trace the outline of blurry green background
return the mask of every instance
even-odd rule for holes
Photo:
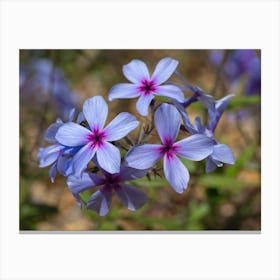
[[[260,143],[260,92],[245,95],[245,89],[248,78],[248,73],[243,74],[236,84],[233,92],[229,80],[223,73],[224,63],[233,50],[226,50],[219,65],[214,65],[210,59],[211,50],[20,50],[20,57],[20,230],[192,230],[261,230]],[[53,185],[48,176],[49,167],[39,169],[37,156],[39,147],[44,147],[49,144],[43,140],[45,129],[59,117],[59,109],[53,98],[51,86],[42,96],[38,85],[33,87],[26,72],[33,73],[27,68],[36,60],[47,59],[54,68],[60,68],[69,82],[69,87],[75,94],[75,98],[80,109],[86,99],[95,95],[103,95],[107,101],[108,92],[115,83],[127,82],[122,73],[122,66],[135,58],[145,61],[152,72],[157,62],[162,58],[168,56],[179,61],[178,71],[190,82],[218,99],[230,93],[234,93],[236,97],[232,99],[216,130],[216,139],[232,148],[236,159],[235,166],[226,165],[210,174],[204,172],[205,162],[186,162],[191,176],[188,188],[183,194],[176,194],[164,179],[159,177],[150,181],[146,178],[135,181],[135,185],[142,189],[150,199],[143,208],[134,212],[129,211],[114,197],[110,212],[104,217],[100,217],[94,212],[81,210],[77,207],[73,197],[67,187],[65,178],[58,174]],[[107,121],[111,120],[118,112],[127,111],[133,113],[140,121],[145,122],[145,118],[141,117],[135,110],[136,99],[108,102],[110,114]],[[205,117],[205,110],[198,104],[194,104],[188,111],[192,120],[198,114]],[[172,78],[173,82],[179,82],[177,78]],[[39,79],[39,84],[46,82]],[[256,51],[259,58],[260,52]]]

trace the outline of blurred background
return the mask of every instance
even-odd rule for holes
[[[195,230],[261,230],[261,193],[260,178],[261,162],[260,133],[261,107],[261,54],[259,50],[20,50],[19,84],[20,90],[20,230]],[[95,95],[103,95],[106,101],[111,87],[117,83],[127,82],[122,73],[122,66],[136,58],[146,62],[151,73],[159,60],[168,56],[179,61],[178,71],[193,85],[197,85],[207,93],[213,95],[217,100],[231,93],[235,94],[219,123],[215,134],[218,141],[232,147],[237,162],[232,166],[226,165],[209,174],[204,174],[205,161],[199,162],[184,161],[190,172],[191,178],[187,190],[182,194],[177,194],[168,184],[164,178],[158,177],[151,180],[145,177],[133,183],[145,192],[149,199],[148,203],[142,208],[134,212],[128,210],[114,197],[110,212],[104,217],[100,217],[94,212],[80,210],[66,184],[65,178],[58,174],[55,183],[51,183],[48,175],[49,167],[39,169],[37,156],[39,147],[45,147],[49,145],[44,139],[44,132],[58,117],[66,121],[69,110],[74,107],[80,111],[85,100]],[[134,114],[143,124],[147,121],[134,110],[137,99],[123,99],[108,103],[109,107],[108,121],[120,112],[126,111]],[[187,109],[191,119],[199,115],[205,118],[207,111],[199,104],[194,104]],[[132,137],[137,136],[137,130],[132,133]],[[173,76],[172,81],[181,82]],[[159,141],[154,131],[155,141]],[[187,98],[190,93],[184,93]]]

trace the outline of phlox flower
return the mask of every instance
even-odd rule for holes
[[[137,111],[144,116],[148,115],[148,108],[151,102],[155,95],[167,97],[182,102],[184,101],[184,95],[180,88],[174,85],[160,85],[167,81],[175,71],[179,62],[168,57],[160,60],[156,66],[154,73],[150,77],[149,71],[146,65],[143,61],[136,59],[133,60],[129,63],[123,66],[123,73],[125,76],[131,83],[121,83],[114,86],[109,92],[109,100],[111,101],[118,98],[132,98],[139,97],[139,98],[136,104]]]
[[[44,136],[45,140],[53,145],[43,148],[39,148],[38,158],[40,159],[39,167],[43,168],[47,166],[52,165],[49,171],[49,176],[52,182],[54,182],[56,175],[57,171],[64,176],[69,176],[72,172],[72,156],[78,151],[80,147],[74,147],[76,148],[69,147],[59,144],[55,138],[55,136],[58,130],[64,123],[61,119],[58,118],[55,123],[49,126]],[[69,114],[68,121],[73,121],[75,113],[75,109],[72,109]]]
[[[180,115],[175,106],[164,103],[155,111],[154,120],[155,126],[162,142],[162,144],[147,144],[136,146],[129,151],[126,157],[126,161],[129,166],[140,169],[146,169],[151,167],[155,164],[163,157],[163,168],[166,179],[176,192],[181,193],[187,188],[189,177],[189,173],[187,169],[180,160],[178,156],[197,161],[204,159],[213,152],[213,141],[205,135],[194,135],[179,141],[175,143],[180,127]]]
[[[208,173],[214,171],[218,167],[222,167],[224,163],[230,164],[234,164],[235,160],[232,150],[228,146],[224,144],[220,144],[216,139],[214,134],[218,123],[221,117],[229,102],[234,95],[230,94],[221,99],[214,102],[208,109],[209,121],[207,125],[205,126],[202,125],[199,116],[195,120],[195,125],[192,125],[187,114],[187,113],[183,107],[177,104],[176,105],[179,111],[182,116],[183,122],[186,129],[188,131],[192,134],[197,135],[201,134],[206,136],[213,140],[214,145],[212,153],[206,158],[206,172]]]
[[[118,173],[120,169],[120,160],[121,158],[119,149],[109,142],[111,141],[115,141],[120,139],[137,127],[139,123],[133,115],[125,112],[118,114],[104,129],[104,126],[108,112],[108,107],[103,97],[101,96],[95,96],[85,101],[83,105],[83,114],[89,126],[88,128],[72,122],[66,123],[59,128],[56,134],[56,140],[61,144],[70,147],[83,146],[74,156],[72,162],[75,175],[80,176],[96,153],[97,161],[101,168],[110,173]]]
[[[137,179],[142,177],[146,175],[147,170],[140,170],[134,169],[124,165],[120,166],[120,172],[115,174],[111,174],[101,169],[104,176],[94,173],[83,172],[81,178],[76,177],[72,175],[67,178],[67,183],[70,190],[73,194],[80,208],[82,204],[80,193],[92,188],[96,187],[101,186],[97,191],[93,193],[86,205],[88,209],[96,211],[101,217],[107,214],[110,208],[112,199],[113,192],[115,192],[120,200],[129,210],[133,211],[138,209],[143,206],[147,202],[147,198],[144,192],[135,187],[125,184],[125,181]]]

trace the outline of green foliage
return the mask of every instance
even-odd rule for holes
[[[241,190],[243,188],[249,187],[253,187],[257,186],[254,183],[250,182],[242,181],[236,178],[229,177],[225,175],[224,176],[213,174],[215,175],[210,174],[212,175],[204,175],[200,177],[198,181],[207,188],[215,188],[220,190],[224,190],[232,192],[236,192]]]
[[[226,170],[225,175],[229,177],[233,177],[237,175],[240,170],[245,167],[246,163],[250,160],[254,153],[255,153],[257,146],[253,144],[254,145],[250,145],[236,161],[235,164],[230,167]]]
[[[261,100],[260,96],[235,96],[230,102],[228,106],[227,110],[235,110],[247,107],[247,106],[256,105],[260,104]]]
[[[205,227],[203,221],[204,218],[208,215],[210,211],[210,207],[208,203],[199,203],[195,201],[190,201],[189,205],[188,206],[188,214],[189,212],[188,218],[188,222],[186,228],[188,230],[203,230]]]

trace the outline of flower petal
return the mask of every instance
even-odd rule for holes
[[[206,165],[205,169],[206,173],[209,173],[214,171],[217,167],[217,166],[213,160],[212,160],[211,156],[210,156],[206,158]]]
[[[102,216],[106,215],[109,211],[112,199],[112,192],[110,191],[102,191],[102,189],[97,191],[91,196],[91,197],[87,204],[87,207],[88,209],[96,211],[100,216]]]
[[[137,111],[143,116],[147,116],[148,114],[148,109],[151,102],[154,97],[154,95],[152,94],[148,94],[146,95],[140,95],[140,96],[136,104]]]
[[[166,144],[165,143],[170,141],[170,139],[173,143],[177,137],[179,131],[180,125],[180,115],[178,111],[173,105],[168,105],[170,104],[163,103],[156,111],[154,117],[154,122],[158,133],[161,139],[162,143]]]
[[[109,92],[109,101],[111,101],[118,98],[134,98],[140,95],[139,91],[137,90],[138,86],[138,85],[127,83],[121,83],[112,87],[110,91]]]
[[[52,143],[56,143],[57,141],[55,137],[58,130],[62,125],[62,123],[53,123],[53,124],[49,126],[44,135],[44,139],[49,142]]]
[[[73,158],[68,156],[62,155],[58,157],[57,164],[57,169],[61,175],[66,176],[68,176],[73,173],[72,163]]]
[[[147,144],[143,145],[135,146],[127,153],[125,160],[127,163],[127,165],[133,168],[140,169],[147,169],[151,167],[162,157],[161,150],[162,145],[152,144]]]
[[[197,98],[200,102],[205,108],[209,108],[213,105],[215,104],[215,98],[214,100],[213,96],[206,94],[202,89],[197,86],[194,86],[194,89],[196,96],[197,94]]]
[[[222,115],[230,101],[234,96],[233,94],[230,94],[221,99],[217,101],[216,102],[215,104],[208,108],[208,112],[210,120],[208,125],[208,129],[209,129],[212,131],[214,131]]]
[[[50,165],[56,161],[61,153],[62,147],[62,146],[57,144],[44,148],[40,148],[39,151],[38,157],[40,160],[40,162],[39,167],[42,168]]]
[[[83,112],[86,119],[92,131],[95,129],[99,130],[103,128],[107,117],[108,111],[108,106],[103,97],[101,96],[95,96],[86,100],[84,103],[83,108]]]
[[[134,211],[142,207],[147,201],[147,197],[144,192],[134,187],[128,185],[122,184],[121,185],[120,183],[119,188],[115,189],[117,195],[122,202],[129,210]]]
[[[92,146],[92,143],[89,143],[83,147],[77,152],[73,158],[73,168],[75,176],[80,176],[81,174],[86,168],[89,162],[93,157],[96,152],[96,150],[97,148]]]
[[[68,120],[69,122],[73,122],[74,118],[75,118],[76,110],[77,109],[73,108],[69,111]]]
[[[143,177],[147,174],[148,170],[149,169],[138,169],[127,166],[124,164],[123,164],[120,169],[119,178],[120,181],[133,180],[138,179]]]
[[[107,141],[113,141],[118,140],[122,138],[137,127],[139,123],[133,115],[129,113],[124,112],[119,114],[118,114],[108,125],[104,130],[105,134],[107,135],[106,140]]]
[[[211,155],[213,159],[224,163],[230,164],[234,164],[235,160],[234,156],[231,149],[226,145],[222,144],[218,144],[213,147],[213,152]]]
[[[83,113],[84,112],[80,112],[78,115],[76,122],[79,124],[83,122],[84,120],[85,122],[85,117]]]
[[[190,120],[186,111],[182,103],[177,102],[179,101],[173,100],[173,104],[175,105],[181,116],[183,120],[183,124],[184,124],[186,130],[192,134],[196,134],[197,132],[197,131],[194,127],[190,121]]]
[[[223,163],[212,158],[211,154],[210,156],[206,158],[206,173],[209,173],[213,171],[218,167],[222,167],[223,165]]]
[[[184,95],[180,88],[174,85],[161,85],[163,86],[158,86],[155,92],[156,95],[167,97],[178,101],[179,102],[184,102]]]
[[[164,173],[167,180],[174,190],[179,193],[182,193],[187,187],[189,179],[189,173],[187,169],[182,163],[175,155],[169,158],[166,154],[164,157]]]
[[[151,79],[155,81],[156,85],[158,85],[164,82],[170,78],[170,77],[175,71],[178,65],[178,61],[168,57],[161,59],[156,66],[156,67]]]
[[[203,159],[210,155],[213,151],[213,147],[214,143],[210,138],[204,135],[200,134],[196,134],[185,139],[177,142],[174,145],[176,152],[177,155],[184,157],[191,160],[198,161]]]
[[[85,172],[83,173],[82,173],[81,177],[77,177],[73,175],[72,175],[67,178],[67,184],[71,192],[75,195],[85,191],[93,187],[100,186],[98,185],[102,185],[105,183],[105,179],[100,176],[97,174]]]
[[[88,135],[92,132],[80,125],[72,122],[68,122],[70,123],[63,124],[58,130],[55,137],[58,142],[63,145],[68,146],[80,146],[85,144],[89,142],[88,139]]]
[[[97,152],[96,152],[98,164],[101,165],[99,166],[110,174],[119,173],[120,169],[120,164],[121,158],[119,149],[110,143],[108,142],[104,142],[101,146],[97,148]]]
[[[129,63],[123,66],[123,73],[128,80],[135,84],[140,82],[145,79],[149,79],[150,78],[149,71],[146,65],[143,61],[136,59],[134,59]]]

